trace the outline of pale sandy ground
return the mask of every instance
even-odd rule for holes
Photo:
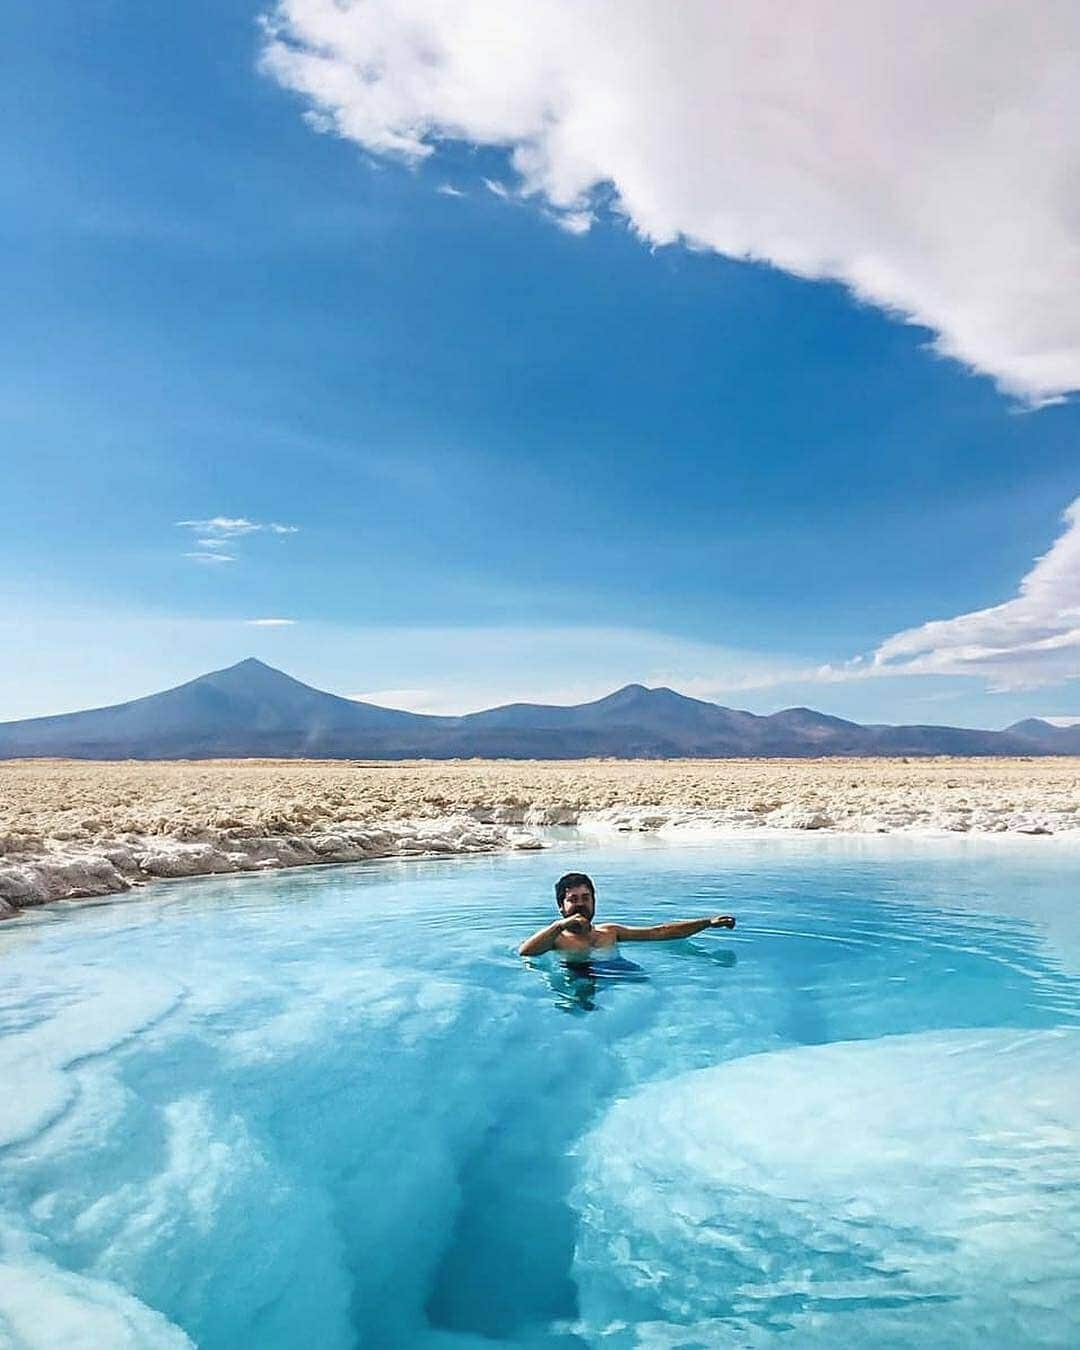
[[[516,762],[492,761],[385,763],[298,761],[236,761],[120,763],[39,760],[0,762],[0,909],[122,891],[158,876],[182,876],[390,856],[470,852],[540,846],[530,827],[574,823],[593,830],[654,830],[674,834],[706,831],[817,830],[848,832],[1073,834],[1080,843],[1080,759],[934,759],[908,761],[891,759]]]

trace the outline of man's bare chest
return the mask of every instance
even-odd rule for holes
[[[564,953],[587,954],[597,950],[613,948],[616,944],[616,935],[614,931],[606,928],[593,928],[586,934],[562,933],[557,940],[556,949]]]

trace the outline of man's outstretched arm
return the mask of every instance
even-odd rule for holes
[[[735,917],[728,915],[717,915],[704,918],[675,921],[644,927],[633,927],[621,925],[613,925],[618,939],[628,941],[658,941],[678,939],[692,936],[708,928],[718,928],[733,929],[735,925]]]
[[[579,931],[585,927],[584,921],[576,916],[570,916],[569,918],[561,917],[532,935],[519,945],[518,954],[524,957],[542,955],[553,949],[560,934],[565,931]]]

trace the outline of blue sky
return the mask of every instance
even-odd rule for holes
[[[527,181],[513,131],[470,131],[459,116],[426,136],[427,155],[383,153],[378,131],[325,130],[328,102],[296,75],[266,70],[259,4],[152,6],[118,2],[12,7],[0,21],[7,57],[2,228],[7,261],[0,369],[5,513],[0,539],[0,720],[122,700],[255,654],[318,686],[439,712],[523,698],[577,701],[637,679],[762,712],[800,702],[862,720],[1002,725],[1028,714],[1080,715],[1067,610],[1077,604],[1067,508],[1080,493],[1077,410],[1066,375],[1033,374],[1005,344],[979,351],[952,312],[916,297],[898,307],[938,325],[907,323],[837,264],[810,281],[772,244],[745,262],[708,241],[668,239],[616,174],[587,194]],[[988,653],[978,612],[1019,598],[1007,641]],[[1020,583],[1058,540],[1043,607],[1029,614]],[[959,628],[886,645],[936,619]],[[296,52],[309,14],[297,0],[290,41]],[[937,355],[934,340],[977,368]]]

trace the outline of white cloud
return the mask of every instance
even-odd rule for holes
[[[202,535],[222,540],[238,537],[261,530],[264,526],[246,519],[217,516],[203,520],[184,520],[176,522],[177,526],[191,529]]]
[[[553,218],[556,225],[564,231],[573,235],[581,235],[587,233],[591,228],[595,219],[594,214],[586,209],[581,211],[569,211],[555,214]]]
[[[954,675],[983,676],[995,692],[1044,686],[1080,677],[1080,501],[1078,497],[1064,512],[1065,529],[1046,554],[1040,557],[1020,582],[1017,596],[993,607],[927,623],[894,635],[879,646],[868,662],[860,660],[840,668],[825,668],[824,679],[898,675]]]
[[[436,192],[442,195],[457,198],[461,198],[466,195],[463,191],[447,183],[443,183],[436,188]]]
[[[223,552],[225,548],[232,546],[241,538],[256,533],[268,533],[276,535],[290,535],[298,532],[299,527],[276,522],[260,523],[241,517],[216,516],[206,519],[177,521],[175,526],[189,530],[194,534],[195,551],[187,552],[183,556],[202,563],[237,561],[237,555]]]
[[[522,192],[541,196],[572,230],[583,230],[598,189],[652,243],[686,242],[734,257],[762,260],[802,277],[839,279],[859,297],[934,331],[938,350],[994,377],[1003,389],[1036,405],[1080,387],[1080,11],[1073,0],[988,5],[982,0],[808,0],[796,5],[773,0],[684,0],[675,7],[661,0],[401,0],[343,4],[338,0],[281,0],[266,27],[264,66],[284,85],[307,96],[317,124],[378,154],[418,160],[446,139],[507,148]]]
[[[267,618],[259,618],[246,620],[245,622],[248,626],[269,627],[278,627],[293,626],[298,622],[290,618],[283,618],[269,617]]]

